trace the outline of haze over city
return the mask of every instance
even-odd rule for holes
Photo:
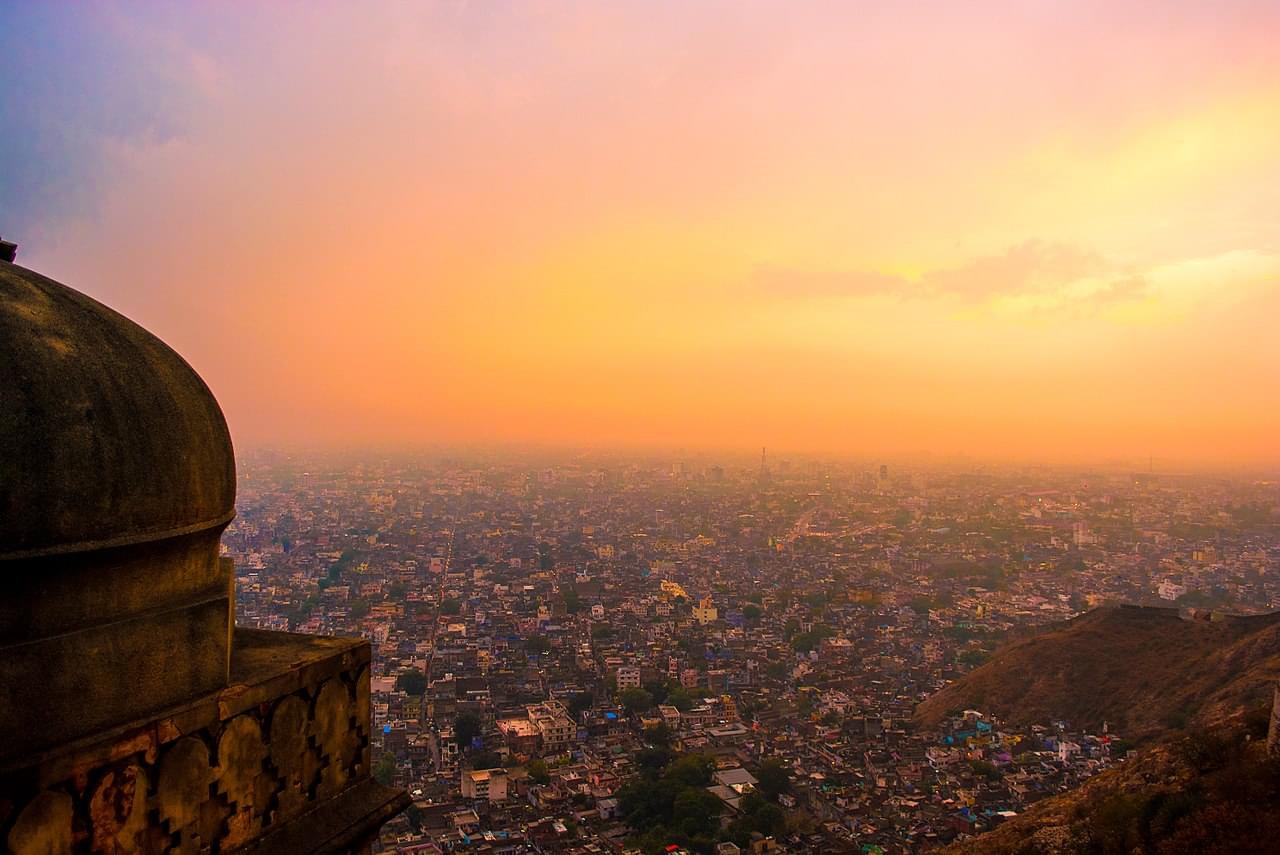
[[[156,332],[195,367],[218,395],[237,445],[353,447],[475,443],[728,449],[887,456],[913,453],[1192,466],[1275,462],[1280,423],[1280,180],[1280,4],[1260,2],[894,5],[733,3],[307,5],[7,4],[2,8],[0,228],[19,243],[19,263],[76,286]]]
[[[992,0],[887,3],[700,0],[170,3],[0,1],[0,853],[295,855],[1280,855],[1280,151],[1280,1]]]

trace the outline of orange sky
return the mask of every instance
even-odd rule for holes
[[[665,448],[755,448],[880,456],[918,451],[1057,460],[1276,461],[1280,419],[1280,17],[1276,3],[1040,3],[914,4],[676,3],[528,3],[92,7],[81,13],[32,11],[16,30],[34,32],[1,115],[33,132],[3,153],[24,175],[0,191],[0,232],[20,241],[19,261],[80,288],[147,325],[187,357],[219,396],[239,446],[517,442]]]

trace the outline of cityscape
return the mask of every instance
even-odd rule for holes
[[[1280,0],[899,0],[310,0],[294,2],[0,1],[0,855],[1280,855]]]
[[[961,465],[931,468],[809,460],[665,461],[594,455],[547,459],[496,456],[362,459],[261,453],[242,463],[237,518],[223,538],[223,552],[236,561],[238,620],[245,625],[316,634],[359,635],[372,640],[375,775],[411,793],[413,806],[383,830],[382,845],[397,852],[664,852],[675,842],[717,851],[922,852],[989,829],[1115,764],[1148,733],[1127,733],[1122,722],[1074,722],[1064,716],[1014,725],[983,709],[956,709],[932,725],[915,720],[916,704],[984,662],[998,645],[1021,632],[1122,603],[1195,615],[1260,613],[1280,609],[1280,544],[1274,539],[1280,482],[1190,474]],[[674,757],[705,761],[704,779],[668,813],[647,806],[644,785]]]

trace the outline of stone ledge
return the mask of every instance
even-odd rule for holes
[[[311,853],[315,855],[336,855],[359,850],[374,838],[383,824],[409,806],[411,801],[407,793],[389,788],[369,779],[293,819],[245,847],[234,851],[234,855],[272,855],[276,853]]]
[[[322,835],[338,841],[376,827],[404,806],[402,795],[373,784],[370,775],[369,644],[364,641],[251,630],[235,630],[230,686],[166,710],[161,714],[23,758],[0,770],[0,851],[139,852],[197,851],[211,847],[224,851],[251,846],[263,835],[280,833],[301,816],[314,815],[309,824],[317,829],[331,820],[316,807],[323,804],[333,815],[331,828]]]
[[[110,762],[143,746],[153,750],[189,732],[199,731],[215,720],[224,719],[347,670],[358,669],[371,661],[370,648],[365,640],[236,628],[233,635],[230,684],[225,688],[158,711],[146,717],[109,728],[92,735],[0,763],[0,789],[5,779],[23,770],[41,769],[38,785],[42,786],[67,776],[88,763]],[[38,697],[40,687],[29,687],[33,700]]]

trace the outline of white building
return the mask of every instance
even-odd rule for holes
[[[641,687],[641,672],[639,668],[633,667],[619,667],[616,676],[617,689],[621,690],[632,689],[637,689]]]
[[[462,774],[461,788],[462,794],[465,798],[486,800],[492,803],[507,800],[507,774],[505,769],[499,768],[482,770],[468,770]]]

